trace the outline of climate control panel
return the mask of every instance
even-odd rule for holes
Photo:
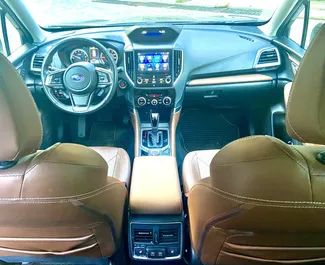
[[[166,86],[170,86],[172,83],[172,77],[169,75],[154,75],[142,74],[138,76],[136,80],[136,85],[139,86],[144,86],[144,87],[148,86],[153,87]]]
[[[140,93],[136,93],[135,98],[135,103],[137,107],[146,107],[144,106],[151,107],[172,107],[174,103],[174,94],[168,91],[157,92],[155,91],[152,92],[150,91],[146,92]]]

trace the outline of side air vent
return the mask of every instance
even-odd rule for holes
[[[173,243],[178,242],[179,238],[179,233],[177,228],[172,228],[170,229],[163,229],[159,230],[159,243]]]
[[[144,243],[148,242],[149,243],[153,241],[153,230],[151,229],[135,229],[134,232],[134,242],[140,242]]]
[[[255,68],[275,67],[280,65],[280,58],[278,49],[274,48],[270,48],[268,49],[264,49],[259,51],[256,57],[256,63]]]
[[[126,71],[129,77],[133,82],[135,78],[134,59],[134,52],[132,51],[128,51],[130,52],[125,52],[125,57]]]
[[[31,71],[40,73],[41,71],[42,66],[45,56],[37,54],[35,54],[32,58],[31,67]]]
[[[248,36],[239,35],[239,37],[245,40],[252,42],[254,42],[254,39],[247,37]]]
[[[180,75],[182,71],[183,55],[183,51],[179,50],[175,50],[174,53],[174,80],[176,81],[177,79]]]

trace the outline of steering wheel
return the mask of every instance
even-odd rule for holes
[[[44,60],[41,72],[42,81],[45,93],[51,102],[59,108],[67,112],[75,114],[88,114],[98,110],[111,101],[116,91],[118,80],[118,70],[112,57],[105,47],[97,41],[92,39],[79,37],[71,37],[63,40],[50,49]],[[54,55],[63,48],[70,45],[76,45],[77,42],[85,46],[93,47],[97,48],[105,56],[105,65],[98,67],[88,62],[81,62],[73,63],[68,67],[64,69],[59,69],[53,70],[51,66]],[[68,105],[58,98],[58,96],[64,96],[66,100],[70,98]]]

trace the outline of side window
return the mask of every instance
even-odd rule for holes
[[[321,0],[312,0],[301,7],[301,8],[290,22],[288,28],[286,32],[286,36],[304,49],[307,49],[319,30],[324,25],[325,19],[325,1]]]
[[[325,14],[324,9],[325,11],[325,1],[320,1],[312,0],[310,3],[310,13],[309,20],[306,37],[306,40],[304,48],[307,49],[314,38],[322,26],[324,25],[325,21]]]
[[[303,6],[301,11],[300,12],[299,11],[297,16],[295,16],[290,25],[288,31],[288,36],[289,38],[300,46],[301,46],[303,37],[303,31],[305,18],[305,14],[306,10],[304,6]]]
[[[6,56],[7,54],[5,49],[4,34],[2,29],[2,25],[0,20],[0,53],[4,54]],[[0,7],[0,18],[2,15],[2,11]]]
[[[10,53],[12,53],[22,46],[23,44],[20,33],[17,26],[17,29],[12,22],[11,22],[9,17],[6,14],[5,21],[9,45]]]
[[[5,54],[3,55],[8,56],[14,52],[24,44],[21,31],[12,18],[0,7],[0,53]]]

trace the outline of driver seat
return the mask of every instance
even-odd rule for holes
[[[0,55],[0,182],[0,258],[13,256],[26,257],[45,257],[72,256],[96,258],[104,258],[111,257],[121,248],[122,234],[122,227],[127,197],[127,189],[130,179],[130,160],[126,152],[120,148],[100,147],[90,148],[75,144],[64,144],[58,143],[43,151],[38,150],[42,141],[42,127],[35,103],[29,91],[11,63],[1,54]]]

